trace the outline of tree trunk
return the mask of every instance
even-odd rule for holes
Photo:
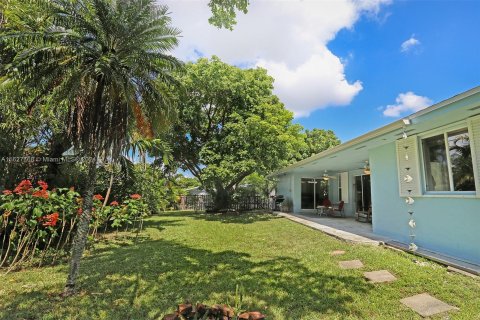
[[[84,195],[83,212],[78,223],[76,232],[71,249],[72,251],[71,255],[70,268],[64,291],[65,296],[71,295],[75,293],[76,278],[77,278],[79,271],[80,263],[86,244],[89,228],[93,203],[93,198],[96,176],[96,169],[97,159],[95,155],[89,165],[88,178]]]
[[[216,188],[214,200],[214,211],[217,212],[228,209],[230,204],[230,194],[228,190],[224,188],[224,186],[220,183],[216,183]]]
[[[106,193],[104,201],[102,207],[102,209],[107,205],[111,191],[113,185],[114,175],[114,169],[112,169],[112,172],[110,177],[109,186]]]

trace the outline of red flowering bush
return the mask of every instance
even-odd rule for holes
[[[18,261],[31,260],[40,252],[47,251],[54,245],[56,249],[62,249],[71,241],[76,221],[76,212],[79,207],[76,199],[80,196],[75,191],[63,188],[49,191],[47,183],[39,180],[35,188],[30,180],[23,180],[14,188],[13,192],[5,189],[0,196],[0,247],[4,248],[0,253],[0,266],[9,265],[14,266]]]
[[[15,188],[13,192],[19,195],[26,194],[30,192],[32,188],[32,183],[29,181],[31,180],[22,180],[19,185]]]
[[[8,265],[12,267],[19,262],[40,259],[40,265],[48,251],[54,255],[53,262],[60,251],[69,249],[78,221],[83,215],[83,200],[73,187],[69,188],[60,188],[49,190],[48,184],[41,180],[34,184],[29,180],[23,180],[13,190],[3,190],[0,195],[0,249],[0,267]],[[109,227],[116,228],[125,227],[125,230],[136,226],[141,229],[143,219],[148,212],[146,204],[140,194],[133,194],[121,203],[115,200],[110,202],[110,205],[103,206],[104,197],[100,194],[95,194],[93,198],[93,206],[90,215],[90,238],[95,239],[98,230],[106,231]]]
[[[93,198],[94,200],[103,201],[104,199],[104,197],[102,195],[98,194],[94,195]]]
[[[47,190],[45,190],[41,189],[43,190],[38,190],[34,192],[33,192],[32,196],[34,197],[45,198],[43,199],[48,199],[49,195]]]
[[[124,200],[122,206],[118,208],[118,203],[113,207],[111,220],[112,220],[111,226],[116,228],[123,227],[127,229],[129,225],[133,225],[137,221],[143,221],[143,219],[148,213],[148,208],[147,204],[143,201],[142,196],[138,194],[132,194],[129,199]]]
[[[42,221],[42,225],[44,226],[48,226],[52,227],[56,226],[59,216],[58,212],[54,212],[53,214],[47,215],[43,217],[40,217],[39,221]]]
[[[40,186],[42,190],[47,190],[48,188],[48,184],[45,182],[41,180],[39,182],[38,180],[38,185]]]

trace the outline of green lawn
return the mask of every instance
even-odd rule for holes
[[[244,288],[244,305],[246,309],[263,311],[271,319],[415,319],[420,318],[400,303],[398,299],[425,292],[460,308],[459,312],[451,313],[451,319],[480,319],[480,280],[446,272],[445,268],[414,256],[382,248],[348,244],[288,220],[268,215],[218,216],[188,213],[169,213],[147,219],[145,232],[136,244],[123,236],[106,244],[97,244],[83,261],[79,295],[65,299],[59,298],[66,275],[67,265],[22,271],[0,277],[0,319],[158,319],[186,300],[211,304],[232,301],[236,285],[241,284]],[[371,285],[362,278],[363,271],[387,269],[399,278],[395,283]],[[366,266],[360,270],[340,270],[338,260],[361,259]],[[346,250],[346,255],[333,257],[328,253],[336,249]],[[417,265],[414,260],[425,262]]]

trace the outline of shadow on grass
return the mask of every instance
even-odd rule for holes
[[[134,245],[114,248],[102,254],[86,257],[82,264],[82,275],[79,285],[81,291],[79,295],[63,300],[47,292],[61,291],[61,287],[50,284],[41,289],[17,294],[13,300],[3,301],[3,308],[0,312],[0,319],[63,319],[67,318],[84,319],[158,319],[164,314],[174,309],[177,304],[188,300],[194,302],[214,302],[223,303],[233,300],[233,294],[237,283],[244,287],[244,308],[252,310],[261,310],[273,320],[280,315],[286,319],[299,319],[312,312],[341,315],[353,315],[347,305],[353,301],[352,294],[366,293],[373,287],[359,277],[325,273],[309,270],[299,260],[287,257],[258,261],[252,261],[247,254],[233,251],[214,252],[164,240],[145,240]]]
[[[148,218],[144,220],[143,224],[143,228],[152,228],[156,229],[160,231],[164,230],[166,227],[175,226],[180,226],[186,223],[184,219],[166,220],[153,220],[149,218]],[[180,217],[189,216],[184,214],[179,214],[175,217]],[[159,216],[164,216],[163,214],[161,215],[156,215]]]
[[[176,211],[174,212],[168,212],[159,214],[159,216],[166,217],[187,217],[199,220],[210,221],[216,221],[224,223],[239,224],[249,224],[262,221],[268,221],[281,218],[274,215],[270,213],[244,212],[240,213],[210,213],[190,211]]]

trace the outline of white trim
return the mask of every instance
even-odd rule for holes
[[[473,165],[474,176],[475,180],[476,194],[477,198],[480,198],[480,174],[478,166],[477,152],[480,150],[480,146],[475,144],[475,137],[471,136],[470,140],[471,154]],[[475,116],[467,119],[467,126],[469,133],[469,135],[474,132],[473,127],[473,121],[476,120],[480,120],[480,116]]]
[[[460,192],[456,191],[454,195],[452,192],[446,192],[443,194],[433,193],[429,193],[431,192],[422,195],[422,197],[427,198],[460,198],[473,199],[477,199],[475,192]],[[461,194],[456,194],[456,193],[460,193]]]
[[[349,199],[349,175],[348,171],[344,171],[346,172],[340,172],[339,175],[339,181],[341,181],[341,187],[342,201],[346,204],[350,202]]]

